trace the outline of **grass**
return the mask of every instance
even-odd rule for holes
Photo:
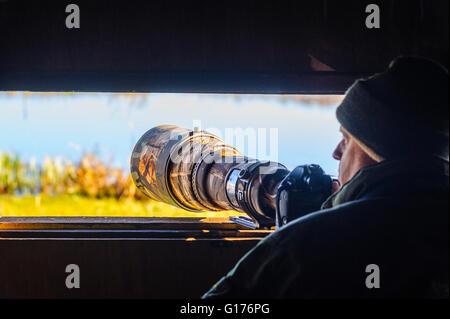
[[[47,216],[49,217],[64,216],[121,217],[225,217],[241,215],[243,213],[233,212],[205,212],[199,213],[189,212],[166,204],[153,201],[119,200],[112,198],[106,198],[98,199],[75,195],[62,195],[54,196],[42,195],[18,197],[11,195],[0,195],[0,217],[37,217]]]
[[[57,158],[45,158],[43,165],[39,166],[35,161],[25,162],[17,155],[0,151],[0,217],[49,217],[68,216],[79,217],[83,216],[100,217],[226,217],[243,214],[235,212],[208,212],[196,213],[187,211],[162,203],[150,200],[135,187],[130,175],[121,170],[110,167],[92,154],[85,154],[77,164]],[[17,194],[38,194],[36,195],[17,196]]]

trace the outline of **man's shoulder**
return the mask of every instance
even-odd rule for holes
[[[387,213],[386,209],[390,210],[386,205],[385,201],[374,199],[364,200],[354,201],[340,205],[336,207],[317,211],[295,220],[277,230],[273,235],[273,240],[280,244],[282,240],[291,242],[291,237],[305,237],[319,232],[325,236],[329,236],[333,235],[339,236],[340,231],[350,231],[354,230],[356,226],[361,226],[371,222],[372,218],[371,213],[377,212],[379,208],[383,207],[384,213]]]
[[[435,273],[446,273],[441,269],[448,269],[444,256],[448,254],[448,224],[442,223],[441,230],[436,231],[437,222],[430,226],[413,216],[414,225],[405,221],[402,212],[396,215],[396,210],[402,207],[401,202],[392,203],[383,199],[369,199],[350,202],[331,209],[316,212],[294,221],[283,227],[261,241],[235,267],[206,297],[237,297],[296,298],[369,296],[374,292],[368,291],[364,283],[367,276],[366,269],[368,265],[375,264],[383,269],[384,288],[376,293],[387,297],[398,292],[416,294],[422,293],[421,287],[433,283]],[[409,278],[419,275],[421,279],[416,283],[409,283]],[[438,206],[437,215],[444,215],[443,207]],[[420,207],[412,204],[409,206]]]
[[[318,211],[293,221],[276,231],[269,240],[276,244],[282,250],[291,249],[295,246],[302,246],[301,249],[313,250],[331,248],[338,246],[348,249],[357,249],[359,245],[368,245],[374,247],[394,240],[407,241],[409,237],[413,237],[432,232],[436,235],[448,236],[448,198],[443,201],[404,199],[371,198],[358,200],[346,203],[333,208]]]

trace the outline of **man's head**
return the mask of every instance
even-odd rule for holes
[[[341,185],[346,183],[363,167],[371,165],[378,162],[366,152],[359,141],[349,133],[342,127],[341,128],[342,138],[333,153],[333,158],[340,161],[339,166],[339,181]]]
[[[341,184],[347,183],[361,168],[385,160],[425,158],[436,157],[448,162],[449,158],[449,130],[448,71],[439,64],[423,58],[404,57],[394,60],[386,71],[366,79],[360,79],[349,89],[343,101],[336,111],[337,118],[341,125],[341,130],[343,137],[333,154],[334,158],[340,161],[339,170],[339,180]]]

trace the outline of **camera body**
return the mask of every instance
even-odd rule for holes
[[[332,193],[332,184],[334,180],[330,175],[327,175],[319,165],[311,164],[309,165],[302,165],[297,167],[286,176],[279,185],[277,190],[276,205],[276,218],[275,222],[277,227],[281,227],[291,221],[315,211],[319,210],[322,204]]]

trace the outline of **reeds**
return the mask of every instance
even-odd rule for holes
[[[130,199],[142,200],[146,198],[142,193],[137,190],[129,174],[124,173],[121,169],[113,168],[103,162],[93,154],[85,154],[78,163],[75,164],[70,161],[57,157],[57,158],[46,157],[42,165],[38,165],[36,159],[31,159],[27,164],[17,155],[12,153],[0,152],[0,194],[23,195],[31,194],[58,195],[74,194],[92,198],[103,198]]]

